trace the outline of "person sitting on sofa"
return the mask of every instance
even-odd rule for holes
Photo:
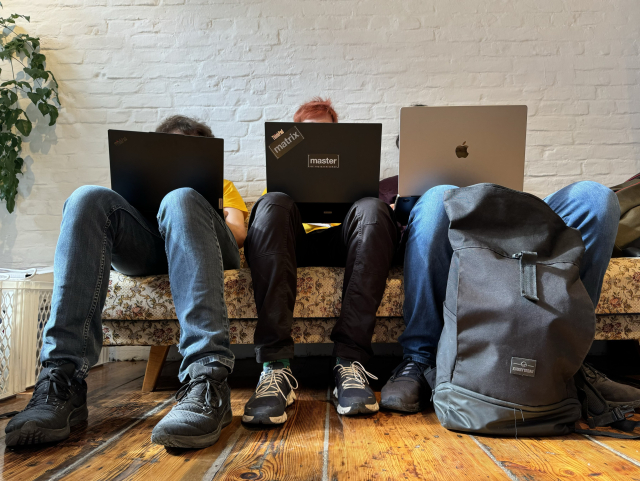
[[[41,355],[42,369],[29,404],[7,424],[6,429],[6,446],[45,443],[64,440],[69,436],[71,427],[87,420],[87,385],[84,380],[90,368],[97,362],[103,339],[101,316],[107,293],[111,266],[118,271],[130,276],[169,274],[174,304],[181,328],[180,351],[184,357],[179,372],[179,379],[186,382],[176,394],[177,404],[154,428],[151,441],[161,445],[188,448],[203,448],[216,442],[223,427],[231,422],[230,392],[226,379],[234,365],[234,356],[229,347],[229,326],[224,295],[224,269],[237,269],[240,264],[239,249],[247,236],[243,220],[248,213],[244,202],[232,182],[224,180],[224,220],[197,191],[187,188],[174,190],[164,197],[155,222],[146,219],[120,195],[106,187],[84,186],[77,189],[65,203],[60,234],[55,254],[54,284],[51,315],[44,329]],[[182,115],[165,119],[156,132],[213,137],[210,127]]]
[[[258,363],[263,363],[263,371],[255,393],[246,404],[243,421],[248,423],[279,424],[287,420],[285,408],[295,400],[294,388],[298,387],[289,367],[295,351],[291,331],[296,294],[298,266],[322,266],[345,267],[341,313],[331,335],[336,356],[334,401],[340,414],[372,413],[378,411],[378,404],[366,376],[373,377],[361,366],[373,355],[371,344],[377,310],[381,301],[398,241],[398,233],[389,206],[377,198],[364,198],[356,202],[348,212],[342,224],[323,227],[302,224],[299,212],[293,200],[284,193],[270,192],[263,195],[252,208],[245,248],[245,254],[251,271],[258,317],[254,338]],[[294,115],[294,122],[338,122],[338,117],[329,100],[316,98],[300,107]]]
[[[426,407],[435,380],[436,352],[444,322],[443,311],[448,275],[453,252],[448,237],[449,220],[444,208],[443,197],[445,191],[457,187],[449,185],[441,185],[431,189],[422,196],[413,208],[402,241],[404,253],[404,315],[405,329],[399,340],[404,352],[404,359],[394,370],[381,392],[381,408],[409,412],[418,412]],[[604,277],[612,253],[620,216],[620,209],[616,195],[609,188],[592,181],[582,181],[570,185],[543,199],[568,225],[580,231],[586,248],[579,275],[596,309]],[[640,389],[614,382],[588,365],[584,365],[585,374],[590,381],[611,404],[640,407]]]

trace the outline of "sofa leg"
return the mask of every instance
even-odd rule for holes
[[[149,357],[142,388],[142,392],[150,392],[154,391],[169,350],[171,346],[151,346]]]

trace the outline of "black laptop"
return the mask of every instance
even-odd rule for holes
[[[299,208],[304,223],[341,223],[354,202],[365,197],[378,197],[380,168],[382,124],[265,122],[267,191],[272,192],[281,192],[290,196]]]
[[[112,189],[119,194],[149,220],[155,221],[162,199],[171,191],[185,187],[192,188],[202,195],[222,217],[223,203],[223,159],[224,143],[222,139],[171,134],[108,130],[111,183]]]

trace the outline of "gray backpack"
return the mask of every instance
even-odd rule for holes
[[[573,378],[578,371],[594,339],[595,329],[594,307],[579,277],[579,270],[584,247],[579,231],[570,227],[544,202],[535,196],[491,184],[479,184],[474,186],[446,191],[443,203],[450,220],[449,238],[454,251],[449,273],[444,312],[444,327],[437,351],[437,374],[433,399],[437,416],[443,426],[453,430],[507,436],[538,436],[566,434],[572,431],[582,413]]]

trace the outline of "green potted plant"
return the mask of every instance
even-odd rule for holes
[[[0,91],[0,201],[4,201],[9,213],[14,212],[18,185],[24,162],[21,156],[23,138],[28,138],[31,133],[33,125],[32,121],[21,107],[21,100],[26,99],[36,107],[43,117],[48,116],[50,127],[56,123],[60,104],[58,96],[58,85],[52,72],[46,69],[46,56],[40,52],[40,40],[25,33],[15,33],[16,21],[22,20],[31,21],[28,16],[13,14],[6,18],[0,17],[0,25],[2,29],[0,36],[0,80]]]

